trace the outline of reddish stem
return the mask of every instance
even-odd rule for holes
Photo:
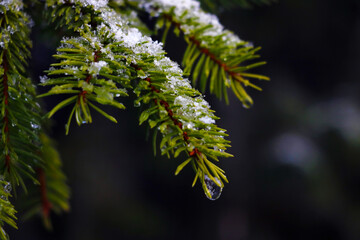
[[[51,204],[48,199],[47,194],[46,183],[46,179],[44,170],[41,168],[39,168],[38,171],[37,171],[40,184],[41,199],[42,205],[42,210],[44,217],[44,218],[48,218],[51,208]]]

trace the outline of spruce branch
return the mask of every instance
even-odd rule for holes
[[[74,104],[66,128],[66,133],[68,135],[70,124],[74,114],[78,125],[92,122],[90,108],[92,108],[114,122],[116,122],[115,118],[107,114],[92,103],[95,102],[104,105],[110,105],[124,110],[124,105],[116,101],[114,97],[127,96],[126,90],[116,86],[115,81],[126,86],[130,80],[118,75],[114,71],[114,65],[118,66],[120,64],[106,57],[102,47],[102,42],[98,40],[96,43],[96,36],[83,34],[82,38],[63,39],[63,45],[57,49],[59,54],[54,55],[57,59],[62,59],[60,63],[51,64],[53,66],[48,72],[48,76],[60,76],[49,80],[43,79],[42,85],[55,85],[46,93],[39,96],[42,97],[57,94],[70,94],[71,96],[61,102],[52,109],[48,115],[49,118],[62,108],[70,104]]]
[[[2,140],[0,144],[1,158],[4,164],[1,166],[5,179],[9,180],[15,189],[20,183],[26,191],[26,188],[23,177],[30,178],[34,183],[38,183],[35,174],[34,167],[41,165],[41,158],[37,155],[40,150],[40,140],[38,135],[40,130],[41,120],[39,105],[35,102],[35,87],[27,77],[25,67],[30,54],[29,49],[31,45],[29,38],[29,17],[21,11],[22,5],[22,1],[14,1],[7,4],[0,5],[1,45],[0,62],[1,70],[0,74],[1,86],[0,96],[2,105],[0,126],[2,130]]]
[[[153,41],[149,37],[142,35],[139,30],[128,26],[126,22],[113,10],[104,6],[85,4],[81,1],[74,1],[67,7],[75,9],[74,12],[90,12],[90,22],[96,24],[86,24],[76,30],[81,36],[63,40],[63,46],[59,48],[56,57],[63,60],[59,63],[53,64],[53,68],[49,70],[48,75],[62,75],[61,77],[45,80],[42,85],[56,85],[47,93],[42,96],[67,93],[73,95],[57,105],[48,115],[52,116],[57,110],[76,100],[76,95],[80,96],[80,104],[86,104],[82,97],[94,92],[93,96],[87,99],[95,100],[99,98],[98,94],[91,90],[96,87],[96,83],[91,80],[102,75],[104,83],[117,79],[116,84],[122,84],[126,88],[133,88],[138,98],[135,102],[142,102],[149,107],[140,114],[140,125],[147,120],[151,127],[158,126],[163,136],[160,146],[162,153],[176,157],[182,152],[186,152],[189,159],[179,166],[177,174],[190,160],[196,173],[195,183],[199,178],[207,196],[211,199],[218,198],[211,191],[211,184],[220,189],[224,186],[222,180],[228,182],[224,172],[211,161],[218,161],[218,157],[228,157],[233,156],[223,151],[230,146],[228,141],[223,138],[226,134],[214,124],[216,118],[199,92],[192,88],[188,81],[182,78],[183,73],[177,64],[166,57],[161,44]],[[108,67],[104,75],[103,67],[97,69],[95,74],[89,71],[95,59],[102,60]],[[58,12],[57,8],[65,7],[61,4],[58,6],[54,5],[54,11]],[[75,106],[70,115],[70,120],[75,110]],[[91,54],[95,50],[100,56]],[[110,89],[103,89],[107,93],[111,93]],[[82,86],[85,81],[86,89]],[[152,104],[148,103],[152,98]],[[85,123],[78,120],[80,124]],[[83,111],[87,110],[82,106]],[[130,76],[126,73],[130,71]],[[93,74],[90,79],[89,74]]]
[[[149,83],[142,85],[145,91],[150,88],[152,94],[145,94],[146,98],[142,97],[136,101],[142,100],[146,105],[151,98],[155,106],[148,109],[144,110],[140,116],[140,124],[147,120],[151,128],[154,128],[155,134],[160,131],[163,137],[160,146],[162,154],[167,154],[170,159],[170,152],[175,158],[185,151],[188,158],[176,169],[175,175],[177,175],[185,166],[191,162],[196,173],[193,183],[193,187],[199,177],[205,193],[209,199],[215,199],[219,196],[214,194],[206,184],[204,179],[209,178],[217,187],[222,188],[223,184],[222,179],[226,182],[228,182],[223,170],[219,168],[207,159],[209,157],[218,162],[218,157],[231,157],[232,155],[221,151],[230,146],[223,138],[226,134],[221,135],[215,131],[208,135],[201,126],[210,131],[212,120],[209,115],[202,116],[197,122],[196,115],[191,116],[195,118],[191,120],[180,115],[185,115],[183,111],[203,114],[201,113],[206,111],[207,105],[199,96],[196,101],[188,95],[182,96],[180,94],[174,98],[173,94],[167,94],[155,87],[150,76],[143,80]],[[141,71],[143,69],[136,65],[134,70]],[[218,146],[222,146],[219,152],[210,149],[218,150]],[[195,103],[194,110],[190,105]],[[157,81],[159,87],[164,87]],[[191,109],[181,109],[181,107],[186,107]],[[197,125],[200,129],[194,127]],[[202,139],[199,139],[200,135]]]
[[[44,131],[42,127],[44,123],[41,116],[40,106],[36,99],[35,87],[31,81],[27,76],[26,68],[30,55],[31,42],[29,38],[31,20],[23,11],[23,2],[18,0],[0,2],[0,23],[1,27],[0,44],[0,73],[1,87],[0,96],[2,109],[1,114],[0,126],[2,130],[0,147],[2,164],[1,168],[3,175],[4,181],[9,181],[15,196],[16,192],[15,186],[22,185],[24,191],[30,195],[35,193],[33,184],[38,185],[43,189],[45,182],[44,174],[46,175],[47,169],[51,168],[60,171],[61,164],[51,164],[48,160],[44,158],[43,152],[46,148],[43,144],[40,136]],[[8,195],[4,194],[0,191],[0,197],[7,201],[11,191],[10,189]],[[0,218],[12,226],[16,226],[15,223],[6,218]],[[41,178],[36,175],[36,169],[45,169],[38,172]],[[7,235],[3,230],[0,234],[1,238]],[[42,197],[45,207],[45,192],[43,192]],[[32,184],[28,185],[24,180],[29,179]],[[49,212],[52,207],[48,205],[46,211]],[[65,185],[65,180],[61,178],[62,184]],[[3,209],[8,211],[10,205]],[[8,214],[11,218],[14,215]]]
[[[247,71],[259,66],[264,65],[265,61],[248,64],[246,62],[260,57],[256,54],[261,48],[254,48],[251,43],[246,42],[240,39],[230,31],[225,29],[219,22],[216,16],[205,12],[201,9],[198,1],[169,1],[163,0],[151,1],[145,0],[140,2],[139,7],[150,13],[153,16],[158,17],[157,26],[158,29],[165,28],[163,39],[165,39],[170,27],[174,25],[174,33],[179,36],[182,33],[188,45],[183,58],[183,65],[186,73],[192,73],[192,81],[194,86],[199,83],[201,92],[205,91],[207,84],[209,85],[210,92],[215,94],[220,100],[223,96],[228,103],[227,88],[231,88],[240,101],[242,102],[244,107],[248,108],[253,105],[253,101],[244,88],[248,86],[261,91],[261,88],[252,83],[249,79],[269,80],[269,78],[260,74],[248,73]]]
[[[62,162],[59,154],[55,148],[53,142],[45,133],[40,136],[43,146],[42,153],[42,157],[45,163],[42,169],[38,169],[38,174],[39,178],[45,178],[39,183],[43,182],[40,188],[44,195],[46,194],[46,198],[45,195],[42,200],[42,205],[43,213],[44,217],[48,216],[50,210],[52,210],[58,214],[64,211],[70,211],[69,201],[70,195],[70,190],[66,183],[66,177],[62,170]]]
[[[26,200],[22,199],[25,203],[22,208],[24,209],[25,213],[23,217],[25,220],[37,214],[42,217],[44,225],[47,229],[52,229],[52,226],[50,216],[52,211],[58,214],[69,211],[70,209],[69,202],[70,194],[70,190],[66,183],[66,177],[62,170],[62,163],[59,154],[55,148],[53,141],[47,135],[42,133],[40,137],[42,144],[41,158],[43,159],[44,164],[36,170],[39,183],[40,184],[29,188],[29,194],[25,196]]]

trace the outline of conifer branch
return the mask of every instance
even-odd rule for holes
[[[241,40],[231,32],[224,29],[215,16],[202,11],[197,1],[174,1],[160,0],[154,1],[142,0],[138,6],[153,15],[158,17],[157,28],[160,29],[165,26],[164,35],[164,40],[169,29],[173,24],[175,34],[179,36],[181,32],[189,45],[184,55],[183,62],[186,74],[192,72],[192,81],[194,86],[199,81],[200,89],[204,93],[208,81],[210,92],[214,94],[221,99],[223,96],[228,103],[227,88],[231,88],[235,94],[242,102],[244,107],[248,108],[252,106],[253,101],[244,88],[248,86],[260,90],[260,88],[248,80],[252,78],[263,80],[270,80],[265,76],[245,72],[251,69],[265,64],[265,62],[259,62],[248,65],[244,62],[260,57],[255,53],[261,48],[255,48],[249,43]]]
[[[243,78],[243,77],[241,73],[234,71],[234,67],[231,67],[223,61],[218,58],[215,54],[210,51],[208,47],[202,47],[202,45],[201,41],[196,38],[195,35],[190,35],[192,36],[187,36],[187,40],[196,46],[200,51],[202,53],[208,57],[221,68],[236,81],[237,81],[246,85],[252,84]],[[163,16],[166,20],[170,21],[172,25],[174,25],[180,32],[185,33],[185,32],[182,28],[180,23],[174,20],[174,18],[169,14],[164,13]],[[257,88],[257,85],[252,87]]]
[[[181,152],[186,152],[188,159],[178,166],[175,175],[177,175],[185,166],[191,162],[196,173],[193,185],[195,184],[197,179],[200,179],[204,190],[209,199],[216,199],[205,182],[208,177],[210,183],[217,185],[220,189],[224,186],[222,180],[228,182],[223,170],[214,165],[208,158],[218,161],[218,157],[230,157],[233,155],[223,152],[229,146],[229,142],[223,139],[226,134],[220,129],[213,125],[215,116],[209,113],[204,114],[207,110],[207,104],[195,90],[187,89],[186,93],[178,93],[174,96],[172,90],[168,88],[173,88],[178,84],[182,84],[185,89],[190,86],[186,80],[177,79],[173,77],[169,83],[164,82],[168,87],[161,84],[162,81],[156,81],[156,86],[165,90],[159,90],[152,82],[151,74],[143,80],[149,84],[139,84],[135,91],[141,97],[135,102],[142,102],[146,104],[152,99],[155,106],[150,105],[149,109],[144,110],[140,116],[140,124],[147,120],[151,128],[162,133],[163,137],[160,146],[162,154],[166,154],[170,159],[170,153],[175,157],[179,156]],[[147,72],[147,70],[136,65],[134,70]],[[146,92],[150,88],[151,94],[142,95],[140,89]],[[158,78],[161,76],[159,72],[156,72]],[[190,96],[198,96],[195,98]],[[166,78],[166,73],[163,77]]]
[[[160,130],[163,135],[163,139],[160,145],[162,152],[170,157],[170,152],[176,157],[185,150],[190,158],[186,163],[193,159],[192,164],[196,173],[196,179],[200,180],[207,196],[212,200],[219,195],[213,195],[209,186],[209,182],[220,189],[224,186],[221,178],[227,182],[224,172],[209,160],[218,161],[218,157],[229,157],[233,155],[223,152],[230,144],[223,138],[226,134],[214,124],[217,118],[212,113],[207,102],[202,98],[200,93],[193,89],[187,80],[182,78],[182,72],[178,66],[165,57],[161,44],[154,42],[148,37],[144,36],[137,29],[132,28],[111,9],[103,6],[85,4],[81,1],[74,1],[71,7],[76,12],[88,12],[95,23],[91,25],[87,24],[77,30],[81,37],[63,40],[63,46],[59,48],[56,57],[64,60],[51,66],[61,66],[61,68],[49,70],[48,75],[65,74],[69,76],[45,80],[42,85],[55,85],[45,96],[54,94],[73,93],[80,94],[86,91],[86,96],[90,91],[83,89],[75,90],[81,86],[77,82],[83,82],[87,70],[86,63],[80,59],[89,59],[90,49],[97,51],[101,54],[101,60],[108,64],[108,72],[114,75],[104,75],[101,68],[92,76],[102,75],[108,79],[119,79],[118,84],[124,83],[123,87],[130,88],[132,84],[138,98],[135,102],[149,104],[149,99],[153,99],[155,106],[150,104],[148,109],[144,110],[140,116],[140,125],[147,120],[152,128],[161,123]],[[70,97],[64,103],[60,103],[50,112],[49,116],[64,106],[72,102],[76,98]],[[123,81],[126,70],[134,73],[126,76],[127,81]],[[177,173],[186,165],[180,164]],[[79,65],[84,67],[80,69],[74,66]],[[186,131],[182,126],[186,123]],[[54,6],[55,13],[58,7]],[[173,131],[167,131],[169,127]],[[60,8],[65,7],[60,4]],[[104,82],[109,82],[105,78]],[[74,111],[70,115],[70,120]]]
[[[52,64],[53,67],[48,71],[48,76],[61,76],[57,78],[49,79],[43,78],[42,86],[55,85],[49,92],[39,96],[42,97],[57,94],[69,94],[74,95],[61,102],[49,112],[48,117],[50,117],[62,108],[70,104],[74,103],[73,109],[69,117],[68,123],[66,126],[66,134],[68,134],[70,125],[73,115],[75,115],[76,121],[79,125],[92,122],[90,107],[97,111],[111,120],[116,122],[115,118],[107,114],[90,102],[96,102],[103,105],[110,105],[124,110],[124,105],[115,100],[115,97],[127,96],[126,90],[116,86],[115,82],[127,86],[130,80],[120,76],[112,69],[114,65],[120,64],[110,59],[106,58],[106,54],[102,52],[101,42],[94,42],[90,39],[85,39],[95,37],[87,35],[82,38],[64,39],[63,42],[64,45],[58,48],[59,54],[55,55],[56,58],[63,59],[60,63]]]
[[[23,6],[22,1],[18,0],[0,2],[0,24],[1,28],[0,39],[0,86],[1,90],[0,95],[2,109],[1,114],[0,126],[2,130],[0,148],[1,153],[0,158],[2,162],[1,169],[4,175],[4,180],[8,182],[16,195],[16,186],[21,185],[27,194],[30,188],[29,194],[33,194],[33,186],[25,185],[25,179],[30,179],[32,184],[40,184],[42,194],[39,194],[39,198],[43,198],[44,210],[48,216],[50,209],[50,205],[45,208],[46,202],[45,180],[46,170],[51,165],[48,161],[44,161],[43,154],[44,147],[39,136],[43,133],[42,125],[44,124],[40,114],[40,106],[36,100],[36,96],[35,87],[27,76],[26,69],[30,53],[31,42],[29,38],[30,30],[30,19],[23,11]],[[7,196],[10,196],[11,188],[6,196],[2,193],[0,188],[0,195],[4,200],[8,201]],[[12,226],[17,226],[13,222],[4,217],[4,221]],[[37,178],[35,169],[44,169],[39,172],[40,179]],[[2,230],[0,237],[4,237],[7,234]],[[61,167],[59,164],[54,167]],[[65,187],[61,186],[60,191]],[[61,184],[65,184],[64,180]]]
[[[24,196],[20,196],[20,202],[23,202],[21,208],[24,212],[23,221],[35,215],[41,216],[44,225],[48,230],[52,230],[51,217],[51,212],[58,214],[69,211],[70,207],[69,204],[70,190],[66,183],[66,177],[62,170],[62,163],[59,154],[54,147],[53,141],[46,135],[42,133],[40,137],[42,145],[42,150],[40,156],[44,163],[36,170],[39,183],[38,185],[29,186],[28,190],[28,194]]]
[[[180,117],[176,116],[170,107],[170,105],[167,101],[154,98],[153,101],[159,108],[160,113],[164,108],[168,117],[179,130],[180,134],[179,135],[183,137],[179,139],[185,142],[182,144],[171,144],[177,146],[176,152],[173,152],[175,158],[184,150],[190,158],[183,163],[185,164],[180,164],[175,173],[176,176],[192,159],[197,173],[202,172],[201,176],[204,178],[206,174],[214,183],[220,187],[223,187],[223,182],[222,184],[221,178],[227,182],[228,181],[223,171],[218,171],[218,169],[213,167],[211,163],[205,162],[209,160],[207,160],[205,155],[201,153],[198,147],[194,147],[186,130],[184,130],[182,122],[178,120]],[[152,93],[159,94],[162,92],[152,85],[151,79],[152,78],[148,77],[144,79],[149,83],[149,87]],[[207,196],[211,199],[214,198],[207,189],[206,186],[204,189]],[[215,178],[208,170],[205,163],[208,163],[208,167],[214,172]],[[141,71],[142,69],[136,65],[133,65],[136,71]],[[140,117],[140,124],[146,119]],[[152,128],[154,127],[153,122],[148,122]],[[232,155],[226,154],[225,153],[223,157],[228,157]],[[168,151],[163,151],[163,153],[168,153]],[[198,170],[197,165],[200,165]],[[196,177],[194,184],[197,179]],[[147,117],[149,116],[147,113]]]
[[[44,169],[40,168],[37,171],[40,187],[41,200],[42,208],[43,219],[48,219],[51,207],[51,204],[48,199],[47,194],[47,187]],[[48,222],[47,220],[46,222]]]
[[[44,164],[42,168],[38,168],[37,172],[40,184],[38,188],[39,190],[40,199],[34,201],[36,205],[29,207],[29,214],[32,214],[31,211],[36,211],[40,213],[43,219],[44,225],[47,229],[52,229],[52,226],[50,218],[50,212],[53,211],[59,214],[63,211],[70,211],[69,202],[70,192],[69,188],[66,184],[66,178],[64,174],[61,169],[62,168],[62,164],[58,153],[54,147],[52,141],[49,137],[42,133],[40,137],[43,145],[42,152],[41,156],[44,161]]]
[[[0,126],[2,130],[2,140],[0,145],[1,157],[4,164],[1,168],[4,169],[4,177],[10,181],[14,188],[20,184],[26,189],[24,182],[23,177],[30,178],[33,182],[37,182],[34,173],[34,167],[39,165],[41,160],[37,154],[40,147],[38,134],[40,129],[40,122],[39,107],[35,101],[35,89],[30,80],[26,77],[25,72],[26,62],[30,54],[28,49],[31,45],[29,38],[29,31],[28,27],[29,19],[22,11],[22,1],[15,1],[0,6],[1,43],[0,56],[0,77],[2,90],[0,94],[2,108]]]

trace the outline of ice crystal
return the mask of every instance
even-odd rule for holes
[[[4,6],[6,10],[18,11],[22,9],[23,8],[23,4],[22,1],[18,0],[0,0],[0,6]],[[1,9],[0,12],[2,12]]]
[[[156,42],[158,41],[153,41],[150,37],[142,35],[142,33],[136,28],[132,28],[124,25],[127,25],[126,21],[119,16],[116,12],[108,8],[102,8],[101,11],[101,16],[104,20],[104,24],[108,26],[111,33],[113,33],[116,40],[120,42],[123,42],[124,46],[129,48],[136,54],[146,53],[152,55],[156,56],[157,55],[161,55],[165,54],[165,53],[162,47],[162,43]],[[103,23],[98,29],[104,28]],[[136,60],[136,56],[134,56]]]
[[[11,27],[10,25],[5,28],[2,28],[0,31],[0,47],[4,48],[10,40],[12,35],[17,31],[16,25],[12,26]]]
[[[45,75],[44,76],[40,76],[40,82],[43,83],[44,83],[48,80],[50,79]]]
[[[193,98],[189,96],[184,95],[180,95],[175,98],[174,103],[175,105],[179,105],[180,107],[176,110],[176,114],[185,117],[186,120],[181,120],[184,125],[184,126],[190,129],[194,129],[194,125],[192,121],[196,121],[196,120],[201,122],[204,124],[211,124],[215,123],[215,120],[209,116],[212,116],[212,113],[209,112],[209,104],[202,98],[201,97]]]
[[[88,69],[89,73],[93,75],[98,75],[100,71],[103,67],[107,66],[107,63],[104,61],[98,61],[100,62],[95,62],[91,63],[90,67]]]
[[[174,91],[172,92],[177,93],[177,90],[180,88],[191,88],[191,85],[188,79],[184,79],[179,77],[173,76],[169,76],[167,77],[169,81],[166,82],[167,91]]]
[[[10,182],[7,182],[4,186],[4,190],[6,193],[10,193],[12,190],[12,186]]]
[[[206,124],[211,124],[216,122],[211,118],[209,116],[205,116],[198,119],[200,120],[200,121]]]

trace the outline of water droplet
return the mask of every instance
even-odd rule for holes
[[[40,126],[37,124],[32,122],[30,123],[32,128],[35,129],[40,129]]]
[[[84,113],[82,108],[80,107],[79,111],[80,117],[82,121],[80,122],[83,124],[87,124],[88,122],[86,118],[86,115]]]
[[[194,129],[194,123],[190,122],[185,125],[186,127],[186,128],[190,129]]]
[[[141,106],[141,102],[139,101],[134,101],[134,107],[140,107]]]
[[[220,196],[223,188],[218,186],[215,182],[208,177],[209,176],[205,174],[204,176],[204,180],[206,187],[209,192],[211,196],[211,199],[205,192],[206,197],[211,200],[217,200]],[[215,179],[217,182],[217,183],[221,184],[220,180],[219,179],[215,177]],[[204,190],[206,191],[205,188]]]
[[[253,105],[253,100],[249,97],[245,97],[247,98],[243,99],[242,104],[244,108],[248,109],[252,107]]]

